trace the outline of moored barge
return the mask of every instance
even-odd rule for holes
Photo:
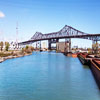
[[[76,58],[77,56],[76,52],[75,54],[74,52],[72,55],[73,58]]]
[[[93,74],[97,84],[100,89],[100,58],[98,58],[93,55],[89,55],[84,53],[80,53],[79,55],[78,53],[78,58],[79,58],[83,65],[88,65],[90,68]]]
[[[97,83],[99,88],[100,88],[100,59],[92,59],[90,62],[90,67],[93,74]]]
[[[80,53],[79,55],[78,53],[78,57],[82,64],[85,65],[89,62],[87,61],[86,58],[88,54],[84,53]]]

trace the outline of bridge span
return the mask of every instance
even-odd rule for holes
[[[44,34],[40,33],[42,32],[37,32],[31,37],[32,38],[27,41],[21,42],[20,41],[19,45],[24,45],[32,43],[39,41],[46,40],[48,40],[48,48],[51,49],[51,43],[54,43],[59,42],[59,39],[65,39],[66,41],[64,42],[68,42],[67,43],[71,41],[71,38],[77,38],[88,39],[93,41],[93,43],[99,41],[100,41],[100,34],[89,34],[78,30],[70,26],[66,25],[60,30],[61,31]],[[71,47],[70,45],[69,47]],[[70,44],[71,46],[71,43]]]

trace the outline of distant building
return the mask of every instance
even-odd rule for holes
[[[43,49],[46,48],[46,42],[43,42],[43,48],[42,46]]]
[[[69,52],[69,43],[63,42],[58,42],[57,45],[57,51],[60,52]]]
[[[17,44],[19,43],[14,42],[10,42],[10,46],[9,49],[12,50],[18,50],[22,48],[22,47]]]
[[[78,49],[78,46],[75,46],[72,48],[77,49]]]

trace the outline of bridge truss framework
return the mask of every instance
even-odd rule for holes
[[[80,31],[70,26],[66,25],[65,24],[65,28],[64,26],[60,31],[56,32],[49,33],[45,34],[40,33],[42,32],[37,32],[31,37],[32,38],[27,41],[21,42],[20,41],[19,45],[29,44],[35,42],[44,40],[48,40],[48,45],[49,47],[47,48],[51,49],[51,43],[55,43],[59,41],[59,39],[66,39],[77,38],[88,39],[93,41],[97,41],[95,42],[100,41],[100,34],[90,34],[83,32]]]

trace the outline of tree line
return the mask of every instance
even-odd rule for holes
[[[0,44],[0,50],[3,51],[3,47],[5,51],[9,51],[8,50],[10,46],[9,42],[5,42],[1,41]],[[5,49],[4,47],[5,45]]]

